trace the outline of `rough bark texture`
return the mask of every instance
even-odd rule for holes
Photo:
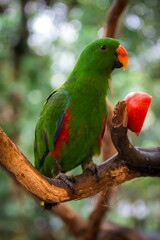
[[[104,135],[103,150],[100,157],[104,160],[110,158],[109,160],[98,167],[101,178],[97,183],[95,176],[89,175],[87,172],[82,175],[75,177],[75,185],[73,183],[74,195],[62,181],[58,180],[51,180],[39,174],[27,160],[10,139],[5,134],[1,128],[0,133],[0,164],[11,173],[24,188],[39,199],[49,202],[60,202],[88,197],[100,192],[97,196],[96,204],[87,221],[83,220],[80,216],[71,209],[62,203],[55,208],[50,209],[53,213],[58,215],[68,227],[71,234],[80,240],[83,239],[104,239],[133,240],[159,239],[159,236],[148,237],[145,235],[141,235],[132,230],[111,224],[101,224],[104,215],[109,209],[108,204],[110,197],[109,197],[114,190],[113,186],[117,186],[121,183],[136,177],[145,176],[159,176],[160,161],[160,148],[149,148],[145,149],[141,148],[136,148],[128,141],[126,124],[127,122],[127,118],[124,103],[119,103],[114,114],[111,131],[111,135],[109,130],[111,124],[112,108],[109,106],[108,121],[108,127]],[[103,37],[114,37],[117,29],[118,21],[128,2],[128,0],[114,0],[110,9],[107,15],[107,19],[104,28]],[[20,41],[14,50],[16,58],[15,63],[18,67],[20,56],[24,54],[27,46],[26,43],[27,35],[26,20],[24,12],[24,6],[27,1],[25,0],[21,7],[22,7],[22,25]],[[115,146],[119,153],[113,157],[111,157],[115,151]],[[112,134],[112,139],[115,145],[113,145],[111,139]]]
[[[18,182],[28,190],[28,191],[39,199],[48,202],[64,202],[70,200],[80,199],[92,196],[105,189],[112,186],[116,186],[124,182],[137,177],[146,176],[160,176],[160,147],[146,148],[142,149],[135,148],[130,142],[127,136],[126,122],[127,122],[126,106],[124,101],[118,103],[114,111],[111,132],[112,139],[118,153],[103,163],[98,166],[98,171],[100,177],[98,182],[95,176],[87,171],[80,175],[74,177],[75,182],[73,184],[74,191],[71,191],[69,187],[61,180],[57,179],[49,179],[41,175],[30,163],[1,129],[0,132],[0,141],[1,145],[0,150],[0,163],[10,172],[15,176]]]

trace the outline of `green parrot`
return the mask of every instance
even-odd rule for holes
[[[42,109],[36,126],[35,135],[34,153],[35,157],[35,167],[45,176],[52,178],[61,173],[65,173],[75,168],[76,166],[81,165],[85,168],[85,164],[87,165],[92,159],[92,157],[100,152],[103,135],[105,129],[107,113],[105,100],[109,86],[110,75],[115,68],[126,68],[128,63],[128,57],[125,48],[121,46],[118,40],[110,38],[103,38],[90,43],[82,52],[75,66],[64,84],[50,94],[45,103]]]

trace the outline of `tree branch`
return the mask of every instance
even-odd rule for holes
[[[124,10],[128,3],[128,0],[114,0],[114,1],[110,9],[109,8],[107,19],[105,24],[104,25],[103,37],[115,37],[115,33],[116,31],[119,18]]]
[[[125,101],[120,101],[122,102],[118,102],[117,106],[115,108],[112,121],[111,132],[112,141],[118,152],[118,155],[124,160],[126,164],[129,168],[131,170],[138,171],[139,169],[141,173],[144,172],[150,171],[151,175],[153,171],[153,176],[156,175],[156,171],[159,171],[160,166],[158,160],[160,157],[160,147],[142,148],[137,148],[132,145],[129,140],[127,136],[127,123],[128,119]]]
[[[92,232],[97,230],[97,235],[93,238],[92,239],[93,234],[90,235],[86,234],[88,235],[85,234],[89,232],[88,229],[88,223],[84,220],[75,212],[71,209],[65,204],[61,203],[58,207],[52,208],[52,212],[60,217],[66,224],[69,230],[77,240],[87,240],[94,239],[99,240],[97,239],[104,240],[102,239],[113,240],[125,240],[123,239],[129,240],[133,239],[140,240],[154,240],[158,239],[159,234],[153,234],[149,236],[145,233],[140,233],[136,231],[126,227],[118,226],[116,224],[110,223],[99,225],[98,221],[100,220],[98,219],[94,221],[97,221],[97,225],[98,229],[93,229],[92,228]],[[104,207],[108,207],[109,206],[100,205],[102,206],[101,211],[103,211]],[[95,217],[93,213],[92,215],[93,219]],[[96,215],[97,217],[97,212]]]
[[[108,202],[110,198],[108,195],[111,194],[112,188],[108,188],[107,190],[99,193],[96,198],[96,204],[88,219],[87,225],[86,229],[87,229],[85,237],[85,240],[96,239],[101,227],[101,223],[103,219],[104,215],[105,217],[106,212],[109,208],[109,202]]]
[[[77,238],[75,239],[83,239],[84,232],[86,231],[86,221],[81,218],[80,215],[79,215],[67,206],[68,205],[63,203],[56,207],[55,207],[51,209],[52,213],[53,213],[60,217],[66,225],[67,226],[71,234]]]
[[[21,19],[19,29],[19,38],[17,44],[13,47],[14,53],[14,60],[13,58],[15,65],[15,69],[18,71],[15,74],[15,79],[17,79],[18,72],[20,64],[21,57],[28,51],[27,39],[29,34],[27,26],[27,17],[25,11],[25,7],[27,2],[29,2],[29,0],[22,0],[24,1],[20,1],[21,15]]]
[[[160,147],[144,148],[135,148],[129,141],[127,137],[127,114],[125,102],[121,101],[116,106],[113,113],[111,132],[112,139],[118,151],[118,153],[107,161],[98,166],[98,168],[100,179],[98,183],[95,177],[86,172],[80,175],[75,177],[74,194],[59,180],[54,179],[52,180],[40,175],[28,161],[15,145],[6,135],[1,129],[0,131],[0,162],[8,171],[12,173],[19,182],[31,193],[39,199],[49,202],[61,202],[69,200],[78,199],[91,196],[109,187],[114,186],[136,177],[147,176],[160,176]],[[73,235],[77,237],[77,239],[87,239],[86,232],[88,233],[88,223],[62,203],[58,208],[52,208],[53,212],[62,218],[69,228]],[[99,229],[96,229],[96,233],[101,233],[111,239],[115,238],[117,234],[121,235],[123,240],[124,231],[120,228],[109,229],[102,225]],[[101,220],[102,212],[99,218],[97,218],[97,207],[90,217],[96,218],[92,223],[97,222],[98,227]],[[101,208],[101,212],[105,211],[105,206],[101,203],[102,197],[99,198]],[[137,233],[129,230],[128,234],[130,235],[130,233],[135,237]],[[143,239],[140,235],[138,239]],[[124,144],[121,144],[122,140]]]
[[[150,149],[137,149],[128,141],[126,124],[127,118],[125,102],[123,101],[117,104],[114,111],[111,134],[114,143],[118,151],[118,153],[105,162],[98,166],[98,171],[100,177],[98,183],[95,176],[88,172],[87,171],[80,175],[74,177],[75,181],[73,184],[74,193],[70,191],[69,187],[62,181],[58,179],[50,179],[43,176],[36,170],[1,129],[0,132],[0,161],[3,166],[16,177],[17,181],[31,193],[38,198],[46,202],[63,202],[71,200],[80,199],[92,196],[109,187],[118,185],[133,178],[145,176],[160,176],[160,147],[155,147]]]

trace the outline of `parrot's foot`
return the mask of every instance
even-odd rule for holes
[[[82,166],[83,172],[90,173],[95,176],[97,183],[100,179],[100,178],[97,166],[92,160],[90,160],[88,161],[83,163]]]
[[[75,182],[75,178],[72,176],[68,176],[63,173],[59,173],[56,177],[56,179],[58,179],[62,181],[68,186],[72,193],[73,194],[74,193],[74,189],[73,185]]]

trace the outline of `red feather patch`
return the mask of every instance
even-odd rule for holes
[[[60,149],[63,144],[67,143],[69,136],[69,128],[68,130],[67,125],[70,120],[70,115],[69,108],[67,108],[64,116],[61,128],[58,136],[54,144],[54,149],[51,153],[50,151],[50,155],[56,158],[60,157],[59,156],[59,153]]]

